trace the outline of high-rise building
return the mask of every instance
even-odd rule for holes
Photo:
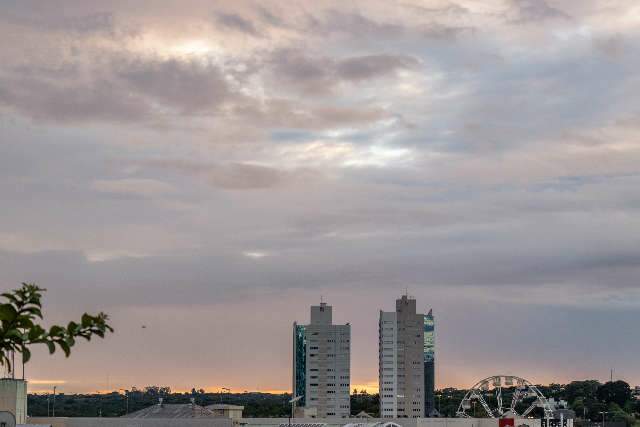
[[[311,316],[309,325],[300,325],[294,322],[293,329],[293,397],[301,397],[296,404],[309,409],[315,409],[316,417],[350,417],[350,324],[336,325],[332,324],[332,307],[322,302],[320,306],[311,306]]]
[[[423,349],[424,367],[424,380],[425,402],[425,416],[431,416],[437,414],[435,403],[434,388],[435,390],[435,325],[433,311],[429,310],[428,314],[424,316],[424,327],[423,331],[424,341]]]
[[[428,415],[426,399],[430,393],[431,401],[433,405],[433,326],[433,316],[417,313],[416,306],[416,300],[405,295],[396,301],[396,312],[388,312],[380,311],[379,326],[379,375],[380,415],[384,418],[416,418]]]

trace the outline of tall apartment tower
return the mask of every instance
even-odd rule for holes
[[[430,395],[433,402],[433,377],[431,368],[433,359],[424,352],[433,350],[433,331],[426,332],[428,320],[424,314],[416,313],[416,300],[405,295],[396,301],[396,312],[388,312],[380,311],[379,326],[379,371],[380,413],[382,418],[418,418],[428,416],[426,398]],[[431,362],[426,361],[430,358]]]
[[[350,416],[350,324],[336,325],[332,324],[332,307],[322,302],[319,306],[311,306],[310,325],[300,325],[294,322],[293,331],[293,397],[301,397],[296,405],[315,410],[317,417],[340,417],[345,418]]]

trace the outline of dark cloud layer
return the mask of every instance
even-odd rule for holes
[[[239,31],[245,33],[255,36],[257,36],[258,32],[251,21],[248,20],[237,14],[231,13],[220,13],[216,15],[216,23],[219,25],[231,30]]]
[[[551,19],[559,19],[563,20],[570,19],[570,16],[558,8],[550,6],[545,0],[511,0],[512,11],[515,15],[511,17],[511,21],[516,24],[521,23],[545,21]]]
[[[126,57],[100,62],[86,70],[66,66],[59,72],[44,70],[24,74],[21,69],[9,69],[0,75],[0,102],[6,106],[38,119],[62,121],[143,121],[153,114],[166,109],[182,114],[200,113],[214,110],[231,96],[231,92],[219,69],[215,65],[153,58],[130,58]]]

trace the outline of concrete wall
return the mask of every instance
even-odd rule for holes
[[[165,419],[142,418],[138,419],[124,418],[45,418],[33,417],[28,419],[29,424],[42,424],[54,427],[174,427],[178,426],[191,427],[278,427],[289,423],[289,418],[244,418],[233,421],[229,419],[208,418],[192,419],[185,418]],[[391,421],[405,427],[498,427],[498,419],[450,418],[401,418],[393,419],[319,418],[296,418],[291,420],[291,424],[324,424],[328,427],[341,427],[350,423],[363,423],[368,424],[380,421],[387,422]],[[539,419],[515,419],[515,426],[542,427]]]
[[[224,418],[197,418],[191,419],[185,418],[165,419],[143,418],[99,418],[77,417],[70,418],[58,417],[31,417],[27,420],[29,424],[39,424],[50,425],[53,427],[174,427],[178,426],[191,427],[233,427],[232,420]]]
[[[22,380],[6,378],[2,378],[0,381],[0,411],[6,411],[11,413],[15,416],[17,424],[24,424],[26,421],[27,407],[27,385],[26,381]]]
[[[498,419],[480,418],[425,418],[420,420],[419,418],[417,427],[498,427]],[[514,419],[516,427],[523,425],[530,427],[541,427],[540,419]]]
[[[329,427],[340,427],[350,423],[360,423],[369,424],[377,422],[393,422],[405,427],[498,427],[498,419],[472,418],[405,418],[383,419],[363,419],[351,418],[347,419],[337,418],[296,418],[291,420],[291,424],[313,424],[320,423],[325,424]],[[249,427],[277,427],[283,424],[288,424],[289,420],[286,418],[244,418],[238,421],[242,425]],[[515,419],[515,426],[527,425],[529,427],[541,427],[540,419]]]

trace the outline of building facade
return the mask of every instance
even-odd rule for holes
[[[294,398],[301,397],[295,404],[309,409],[314,408],[318,418],[333,417],[341,417],[345,418],[350,416],[350,325],[333,325],[332,320],[332,307],[322,302],[320,306],[311,306],[311,316],[309,325],[293,324],[293,382],[292,386]]]
[[[384,418],[419,418],[428,415],[433,404],[433,381],[434,353],[433,316],[417,313],[416,300],[405,295],[396,301],[396,312],[380,311],[379,326],[379,372],[380,416]],[[430,399],[430,408],[427,403],[428,395]]]
[[[425,416],[429,417],[430,416],[438,415],[435,405],[435,397],[434,393],[435,389],[435,323],[432,309],[428,313],[428,314],[424,316],[423,328],[424,338],[423,353],[424,363],[424,382],[425,404]]]
[[[10,412],[16,418],[16,424],[25,424],[27,417],[27,384],[25,380],[8,378],[0,378],[0,411]]]

